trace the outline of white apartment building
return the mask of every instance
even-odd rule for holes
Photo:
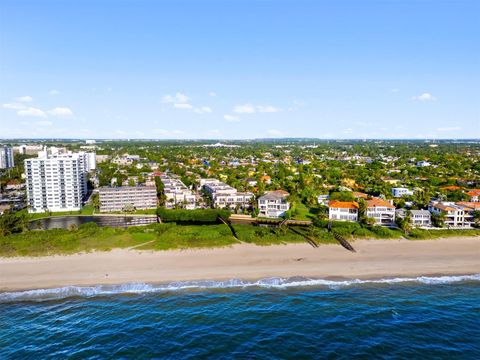
[[[195,195],[181,180],[176,177],[165,175],[159,177],[164,186],[164,193],[166,198],[165,207],[171,209],[177,206],[189,210],[196,209],[196,199]]]
[[[253,193],[247,192],[239,192],[234,188],[216,179],[201,179],[200,184],[207,193],[208,193],[212,200],[213,206],[217,208],[228,208],[233,209],[237,207],[244,209],[249,207],[252,200],[254,196]]]
[[[258,198],[259,217],[278,218],[284,216],[286,211],[290,210],[290,205],[287,200],[289,193],[285,191],[279,190],[277,191],[268,191],[262,196]]]
[[[473,226],[474,222],[473,217],[473,213],[476,208],[472,203],[464,203],[442,202],[432,202],[429,206],[429,210],[432,214],[439,215],[444,215],[444,223],[446,227],[468,228]]]
[[[103,187],[99,188],[99,192],[100,212],[110,212],[130,210],[136,210],[155,209],[157,206],[157,191],[155,186],[124,186],[120,187]]]
[[[5,147],[0,147],[0,169],[7,169],[12,168],[14,167],[14,163],[13,150],[11,147],[3,146]]]
[[[329,201],[328,207],[329,209],[329,219],[336,221],[351,221],[355,222],[358,221],[358,212],[359,206],[357,202]]]
[[[375,225],[393,225],[395,222],[395,206],[385,200],[378,198],[366,199],[367,208],[366,211],[366,216],[375,219]]]
[[[81,210],[83,200],[87,192],[87,155],[84,153],[78,153],[52,154],[47,151],[41,151],[37,158],[28,159],[24,160],[28,204],[30,213],[46,212],[71,211]]]
[[[407,188],[399,187],[395,187],[397,188],[392,188],[392,193],[393,197],[398,198],[405,196],[410,196],[414,195],[414,191],[410,190]]]

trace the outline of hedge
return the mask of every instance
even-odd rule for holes
[[[191,223],[192,224],[217,223],[219,216],[226,220],[230,217],[230,213],[228,210],[214,209],[199,209],[191,210],[179,209],[175,209],[157,208],[157,215],[161,218],[162,222]]]

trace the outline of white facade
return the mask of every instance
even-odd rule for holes
[[[430,227],[431,225],[431,215],[429,211],[427,210],[410,210],[411,216],[411,222],[414,226],[425,227]]]
[[[328,203],[330,196],[328,195],[318,195],[317,199],[318,203],[318,204],[323,205],[328,205]]]
[[[87,155],[87,166],[86,166],[88,171],[92,171],[96,169],[96,153],[94,152],[88,152]]]
[[[196,208],[196,198],[192,191],[186,187],[186,186],[179,178],[163,175],[159,177],[164,186],[164,193],[166,198],[165,207],[170,209],[176,206],[191,210]]]
[[[367,217],[375,219],[375,225],[393,225],[395,222],[395,206],[386,201],[382,199],[376,198],[371,199],[367,199],[366,202],[367,205],[366,214]]]
[[[416,165],[418,166],[416,167],[427,167],[431,165],[431,163],[427,161],[418,161]]]
[[[156,187],[140,186],[125,186],[121,187],[103,187],[99,188],[100,211],[104,212],[125,211],[125,210],[154,209],[157,207],[157,192]]]
[[[414,195],[414,193],[413,191],[408,189],[409,188],[402,188],[398,187],[400,188],[392,188],[392,193],[393,197],[398,198],[405,196],[410,196]]]
[[[450,202],[432,202],[429,207],[429,211],[433,214],[438,215],[444,215],[444,223],[446,227],[467,228],[471,228],[474,224],[473,213],[475,207],[467,206],[463,204]]]
[[[11,147],[5,147],[0,147],[0,169],[7,169],[12,168],[14,167],[14,163],[13,150]]]
[[[29,212],[33,213],[51,211],[51,212],[80,210],[82,206],[83,200],[87,192],[86,163],[86,153],[50,154],[45,151],[40,153],[38,158],[24,160],[27,192]]]
[[[278,218],[284,216],[286,211],[290,210],[290,205],[287,200],[287,197],[290,195],[286,192],[282,191],[271,191],[258,198],[259,217]]]
[[[244,208],[248,208],[253,197],[253,193],[247,192],[239,192],[234,188],[216,179],[201,179],[200,184],[203,188],[209,195],[212,199],[213,206],[217,208],[228,208],[233,209],[236,207]]]
[[[329,219],[336,221],[351,221],[355,222],[358,221],[358,203],[354,202],[350,202],[330,201],[328,207],[329,205]]]
[[[413,226],[418,227],[431,227],[431,213],[427,210],[409,210],[410,216],[410,222]],[[397,209],[396,212],[396,217],[399,218],[405,218],[407,214],[407,210],[405,209]]]

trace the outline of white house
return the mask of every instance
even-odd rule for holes
[[[418,167],[426,167],[431,166],[431,163],[427,161],[421,160],[423,161],[418,161],[416,165]]]
[[[259,217],[278,218],[284,216],[286,211],[290,210],[290,205],[287,200],[289,193],[285,191],[281,190],[275,191],[268,191],[262,196],[258,198]]]
[[[392,188],[392,193],[393,197],[398,198],[405,196],[410,196],[414,195],[414,191],[410,190],[407,188],[399,187],[395,187],[397,188]]]
[[[467,194],[470,198],[469,201],[472,202],[480,202],[480,189],[474,189],[467,192]]]
[[[318,204],[323,205],[327,205],[329,200],[330,195],[318,195],[317,199],[318,203]]]
[[[473,205],[475,203],[464,203],[442,202],[432,202],[429,206],[429,210],[432,214],[444,216],[444,222],[445,226],[450,227],[467,228],[472,227],[474,223],[473,216],[473,212],[477,207]]]
[[[366,199],[367,208],[366,211],[366,216],[375,219],[375,225],[393,225],[395,222],[395,208],[392,204],[385,200],[378,198]]]
[[[359,206],[357,202],[330,201],[328,205],[329,211],[329,219],[337,221],[354,221],[354,222],[358,221],[358,212]]]
[[[427,210],[410,210],[411,219],[410,221],[413,226],[420,227],[430,227],[431,225],[431,213]],[[401,218],[405,217],[406,215],[406,210],[404,209],[400,209],[396,210],[396,217]]]

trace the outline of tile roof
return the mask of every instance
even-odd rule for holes
[[[374,198],[366,200],[367,206],[368,207],[380,207],[395,208],[395,206],[394,206],[387,201],[379,198]]]
[[[329,208],[341,208],[354,209],[358,209],[359,207],[358,203],[356,202],[348,202],[336,201],[334,200],[329,202]]]

